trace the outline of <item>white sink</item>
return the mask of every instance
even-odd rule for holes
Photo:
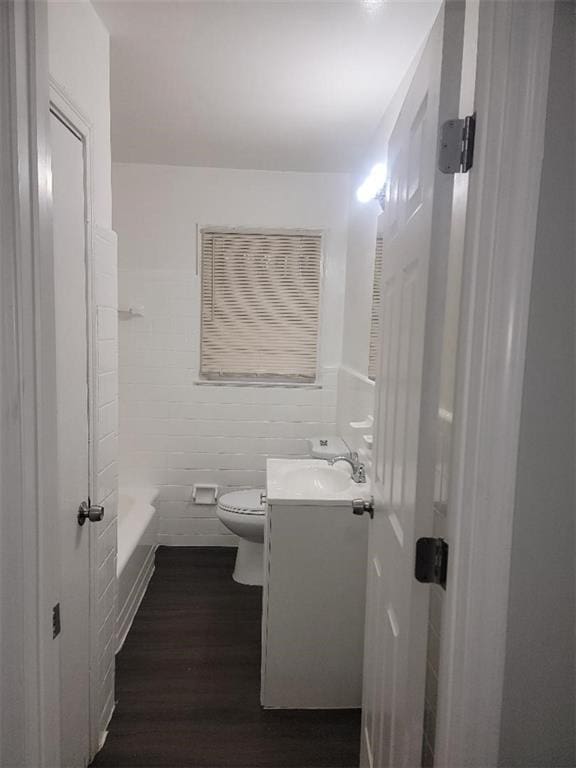
[[[313,466],[295,467],[287,471],[284,476],[285,482],[295,491],[300,493],[335,492],[340,492],[346,490],[350,485],[351,480],[350,473],[345,470],[341,470],[326,464],[325,466]]]
[[[285,503],[292,502],[317,504],[327,502],[349,504],[354,498],[368,498],[370,487],[368,482],[360,484],[352,481],[350,467],[344,462],[331,466],[325,460],[308,459],[268,459],[267,464],[267,498],[269,503]]]

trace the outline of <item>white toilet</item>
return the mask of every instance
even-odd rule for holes
[[[239,583],[249,585],[263,585],[264,530],[266,509],[265,496],[265,489],[250,489],[230,492],[221,496],[218,501],[217,514],[223,524],[240,538],[233,577]],[[341,455],[349,455],[349,448],[340,437],[331,436],[329,437],[317,437],[309,439],[310,455],[316,458],[329,459]]]
[[[265,489],[250,489],[230,492],[221,496],[218,501],[217,514],[223,524],[240,538],[233,577],[239,583],[249,585],[263,585],[263,548],[266,505],[264,499]]]

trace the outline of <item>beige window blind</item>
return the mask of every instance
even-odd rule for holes
[[[382,269],[383,247],[383,237],[377,237],[375,254],[373,284],[371,322],[369,348],[369,356],[368,375],[370,379],[375,380],[376,376],[377,357],[379,342],[380,309],[381,299],[381,281]]]
[[[203,230],[201,234],[201,336],[200,375],[208,379],[250,380],[255,379],[313,382],[316,377],[320,295],[321,234],[308,232],[272,232]]]

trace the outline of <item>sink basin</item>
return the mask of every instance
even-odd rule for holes
[[[338,505],[349,505],[353,499],[370,497],[370,486],[368,482],[361,484],[354,482],[351,477],[351,472],[347,464],[342,462],[332,466],[322,459],[267,459],[267,502],[276,504],[321,505],[328,503]]]
[[[350,475],[345,469],[341,470],[327,465],[323,466],[313,466],[307,465],[302,467],[296,467],[288,470],[284,475],[284,479],[288,487],[298,494],[302,494],[322,492],[329,493],[343,491],[350,487],[351,481]]]

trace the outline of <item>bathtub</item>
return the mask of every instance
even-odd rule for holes
[[[118,651],[122,646],[147,587],[154,570],[154,558],[157,545],[157,535],[158,527],[156,510],[153,503],[157,495],[157,490],[153,488],[120,488],[118,506],[117,559],[118,603],[116,630]]]

